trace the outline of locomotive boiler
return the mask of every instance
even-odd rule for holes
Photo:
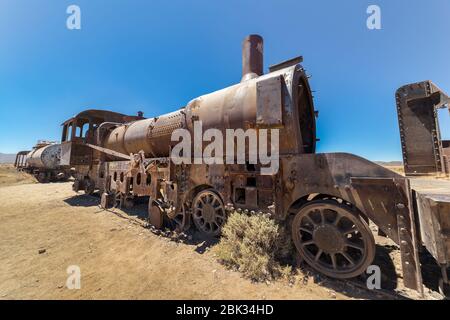
[[[241,81],[234,85],[194,99],[185,106],[169,114],[146,119],[141,112],[136,116],[129,116],[109,111],[87,110],[64,122],[61,149],[61,164],[73,168],[75,180],[73,187],[75,191],[83,190],[89,194],[98,190],[101,194],[101,206],[105,208],[113,206],[131,206],[138,197],[147,197],[149,222],[158,228],[167,223],[181,230],[194,226],[206,236],[218,236],[229,213],[235,211],[251,214],[266,213],[278,221],[289,225],[292,238],[298,253],[311,267],[324,274],[338,278],[350,278],[363,273],[373,260],[375,253],[375,241],[369,226],[370,221],[376,225],[381,233],[385,234],[400,246],[405,286],[421,290],[420,264],[418,259],[419,241],[412,192],[407,178],[358,156],[345,153],[315,153],[316,139],[316,114],[307,75],[299,57],[271,66],[268,73],[263,74],[263,39],[252,34],[243,41],[243,69]],[[279,130],[279,170],[270,174],[262,174],[263,164],[247,161],[243,163],[189,163],[175,164],[170,155],[175,143],[171,138],[175,129],[184,129],[194,136],[196,121],[201,121],[204,130],[215,129],[225,135],[227,129]],[[251,155],[248,141],[245,150],[246,156]]]
[[[101,142],[104,147],[127,155],[143,151],[146,157],[169,157],[169,150],[172,145],[171,135],[174,130],[180,128],[186,128],[194,136],[193,121],[201,121],[205,131],[211,128],[221,130],[225,137],[225,129],[274,128],[280,128],[280,155],[307,153],[314,153],[316,141],[315,130],[315,120],[311,92],[304,69],[295,65],[301,61],[301,57],[292,60],[283,64],[271,67],[269,75],[263,75],[263,41],[261,37],[256,35],[251,35],[244,40],[243,47],[243,74],[241,82],[233,86],[197,98],[188,103],[186,107],[168,114],[121,125],[114,128],[103,137]]]

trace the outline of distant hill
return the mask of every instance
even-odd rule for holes
[[[401,161],[376,161],[374,162],[382,166],[403,166],[403,162]]]
[[[0,153],[0,163],[14,163],[16,155],[17,154],[10,154]]]

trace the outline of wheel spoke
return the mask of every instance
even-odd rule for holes
[[[307,246],[316,243],[312,240],[308,240],[310,241],[306,241],[302,243],[303,246]]]
[[[354,226],[353,226],[348,230],[344,231],[343,234],[346,235],[353,233],[357,231],[357,228]]]
[[[338,212],[335,219],[335,220],[333,224],[336,226],[337,226],[342,218],[342,217]]]
[[[319,209],[321,220],[321,224],[324,225],[325,223],[325,215],[323,209]]]
[[[347,241],[346,244],[347,247],[351,247],[357,249],[361,251],[364,251],[364,247],[359,245],[355,243],[353,243],[349,241]]]
[[[315,261],[317,262],[320,258],[323,252],[322,248],[321,250],[320,248],[319,250],[315,256]]]
[[[353,266],[355,265],[355,263],[353,259],[345,252],[341,252],[341,255],[344,256],[345,259],[349,262],[350,262],[350,265]]]
[[[304,227],[300,227],[299,229],[300,231],[304,231],[310,234],[313,234],[313,231],[308,229]]]
[[[309,215],[310,214],[306,214],[305,217],[306,218],[310,221],[313,226],[316,227],[317,225]]]
[[[331,259],[333,267],[333,269],[337,270],[336,254],[332,253],[334,254],[330,254]]]

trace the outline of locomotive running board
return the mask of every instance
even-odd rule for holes
[[[366,208],[370,219],[376,224],[385,228],[384,232],[388,234],[391,239],[399,245],[401,256],[403,275],[403,280],[405,287],[418,291],[423,296],[423,287],[421,269],[419,258],[418,235],[417,233],[412,194],[409,180],[405,178],[361,178],[351,177],[351,183],[357,194],[356,201],[362,208]],[[392,222],[387,225],[383,225],[383,220]],[[390,199],[388,202],[381,200]]]

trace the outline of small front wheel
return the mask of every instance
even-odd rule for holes
[[[312,201],[300,208],[294,219],[292,226],[292,238],[297,249],[302,258],[314,269],[328,276],[343,279],[355,277],[363,273],[372,262],[375,254],[375,243],[373,235],[368,225],[355,210],[344,204],[331,200]]]

